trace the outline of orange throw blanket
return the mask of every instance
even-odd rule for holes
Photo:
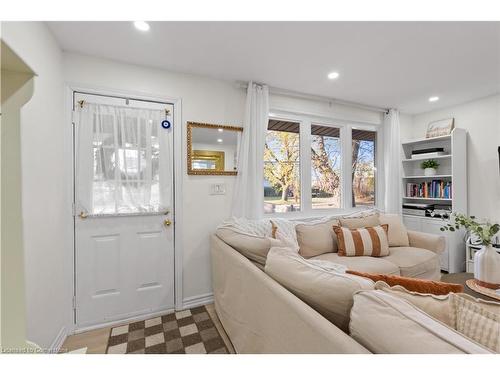
[[[445,295],[451,292],[456,293],[460,293],[464,291],[464,287],[462,285],[458,284],[447,283],[429,280],[418,279],[393,275],[375,274],[347,270],[346,273],[368,278],[374,281],[383,281],[392,286],[398,285],[402,286],[408,290],[420,293],[425,293],[437,295]]]

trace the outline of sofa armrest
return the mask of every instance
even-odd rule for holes
[[[438,235],[421,232],[413,231],[408,230],[408,237],[410,246],[413,247],[426,249],[434,252],[437,254],[444,252],[446,245],[446,240],[445,236]]]

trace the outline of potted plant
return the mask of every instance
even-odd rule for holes
[[[453,232],[463,227],[471,234],[475,235],[482,246],[482,249],[476,252],[474,258],[474,277],[478,285],[489,288],[496,289],[500,289],[500,255],[495,250],[492,245],[492,239],[500,231],[500,226],[497,222],[493,224],[488,221],[484,222],[478,222],[474,216],[469,217],[462,214],[453,213],[449,223],[440,228],[442,232],[448,230]]]
[[[436,171],[439,166],[439,164],[436,160],[430,159],[428,160],[426,160],[421,163],[421,168],[424,169],[424,175],[427,176],[432,176],[436,174]]]

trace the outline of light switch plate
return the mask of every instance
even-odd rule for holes
[[[226,184],[224,183],[219,183],[215,184],[211,184],[210,187],[210,195],[225,195],[226,193]]]

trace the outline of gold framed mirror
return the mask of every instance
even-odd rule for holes
[[[188,175],[237,175],[237,153],[243,128],[235,126],[211,124],[192,122],[187,122],[187,153]]]

